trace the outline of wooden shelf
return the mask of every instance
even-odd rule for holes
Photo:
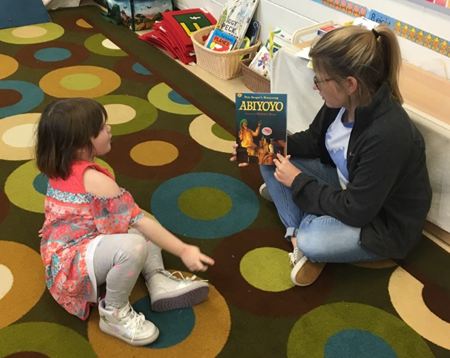
[[[404,60],[400,80],[400,89],[404,98],[405,104],[447,124],[450,125],[450,80],[445,79],[415,66],[405,61]]]

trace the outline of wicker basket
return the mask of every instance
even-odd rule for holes
[[[251,58],[247,59],[244,59],[241,63],[243,78],[245,86],[254,92],[263,93],[270,93],[270,80],[267,78],[250,69],[248,66],[252,60]]]
[[[202,28],[197,31],[192,33],[191,37],[195,51],[197,64],[201,67],[222,79],[228,80],[237,77],[241,75],[241,67],[240,63],[241,61],[240,57],[247,54],[255,54],[257,51],[261,43],[259,40],[254,45],[244,49],[234,50],[227,52],[220,52],[214,51],[205,47],[206,36],[216,27],[213,25]]]

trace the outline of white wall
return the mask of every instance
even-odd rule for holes
[[[337,23],[343,23],[355,19],[346,14],[310,0],[260,0],[256,13],[256,17],[262,25],[260,37],[264,44],[268,36],[270,24],[272,29],[277,26],[291,33],[300,28],[330,19]],[[438,11],[440,7],[430,8],[416,2],[405,0],[356,0],[354,2],[370,9],[375,10],[396,19],[414,26],[435,35],[450,41],[450,11]],[[439,74],[443,72],[450,78],[450,58],[405,39],[399,38],[403,56],[405,60],[418,66]],[[174,6],[181,9],[202,7],[209,11],[213,16],[218,17],[226,0],[173,0]]]

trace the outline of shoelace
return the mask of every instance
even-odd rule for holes
[[[298,248],[294,248],[293,252],[292,252],[288,254],[290,259],[290,262],[292,266],[295,266],[298,260]]]
[[[196,275],[192,275],[191,277],[184,277],[183,273],[179,271],[175,271],[171,273],[169,271],[163,270],[165,271],[159,271],[168,277],[169,278],[179,281],[179,280],[184,281],[195,281],[197,277]],[[175,276],[175,274],[178,274],[181,278]],[[208,282],[208,280],[202,280],[200,281],[207,282]]]
[[[121,320],[123,320],[124,326],[126,329],[130,330],[132,336],[131,337],[131,341],[134,341],[136,334],[139,330],[145,321],[145,316],[141,313],[137,313],[128,303],[127,310],[123,310],[121,313]]]

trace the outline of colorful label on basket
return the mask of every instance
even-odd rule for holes
[[[206,47],[212,50],[220,52],[225,52],[230,51],[233,47],[236,41],[236,38],[225,33],[219,30],[215,29],[212,33],[207,42]]]

